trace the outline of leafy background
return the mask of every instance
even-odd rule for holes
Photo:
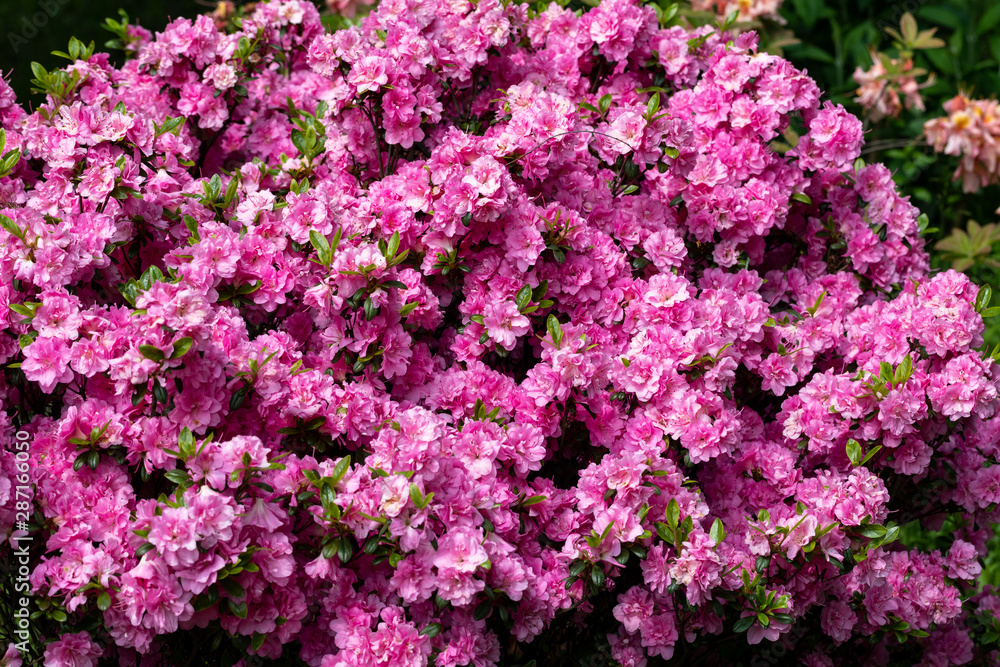
[[[133,22],[154,31],[163,29],[172,18],[193,16],[214,9],[214,3],[196,0],[47,0],[43,3],[39,0],[0,0],[0,72],[6,74],[22,105],[36,97],[30,95],[30,63],[36,60],[49,69],[62,66],[67,62],[50,54],[55,50],[66,50],[69,38],[74,35],[85,43],[94,40],[98,51],[108,51],[102,45],[113,36],[101,27],[106,17],[118,18],[118,9],[124,9]],[[23,19],[30,21],[37,15],[46,17],[46,24],[30,40],[26,35]],[[47,5],[52,13],[51,18],[43,7]],[[27,43],[19,41],[23,37]]]

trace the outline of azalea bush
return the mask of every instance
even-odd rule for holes
[[[83,42],[71,42],[63,69],[33,66],[34,84],[46,98],[29,114],[0,82],[0,306],[1,556],[12,564],[15,547],[30,553],[31,636],[16,636],[8,612],[1,621],[10,665],[229,665],[238,661],[318,667],[691,664],[774,658],[776,641],[812,665],[988,663],[997,659],[999,597],[978,582],[1000,497],[997,353],[981,341],[991,295],[954,270],[931,273],[921,232],[928,222],[896,187],[887,168],[861,160],[862,121],[826,100],[812,79],[780,57],[758,52],[755,33],[730,34],[728,23],[688,30],[670,12],[626,0],[606,0],[595,7],[386,0],[360,24],[328,34],[311,3],[273,0],[220,27],[208,16],[173,21],[161,34],[119,24],[129,59],[120,69]],[[12,567],[2,581],[5,610],[15,598]],[[898,538],[910,532],[928,541],[908,549]]]

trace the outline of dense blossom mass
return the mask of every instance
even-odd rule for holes
[[[178,19],[156,36],[131,26],[122,68],[77,43],[64,70],[35,72],[48,97],[29,114],[0,81],[0,121],[13,162],[0,181],[0,437],[0,532],[9,553],[27,521],[34,562],[30,578],[47,665],[179,665],[196,655],[254,655],[317,667],[519,665],[580,643],[626,666],[692,661],[714,651],[751,652],[783,640],[812,666],[872,664],[954,665],[996,659],[983,642],[1000,602],[976,584],[1000,498],[998,376],[994,357],[981,347],[985,297],[959,272],[930,275],[918,211],[897,192],[887,168],[858,160],[863,126],[785,60],[756,50],[756,36],[660,24],[654,10],[630,0],[607,0],[585,11],[497,2],[387,0],[358,26],[326,34],[311,3],[273,0],[220,30],[212,18]],[[937,530],[947,516],[955,538],[945,550],[910,549],[897,538],[910,521]]]

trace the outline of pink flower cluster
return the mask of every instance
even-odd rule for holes
[[[954,180],[962,180],[963,192],[975,192],[984,187],[1000,181],[1000,111],[996,100],[973,100],[961,93],[943,105],[948,115],[925,122],[924,133],[927,141],[936,151],[960,157],[959,165],[954,176]]]
[[[0,80],[0,122],[19,159],[0,181],[0,439],[0,534],[8,551],[30,521],[33,595],[44,608],[45,665],[182,665],[200,646],[321,667],[547,665],[553,649],[584,637],[624,666],[733,646],[741,657],[763,644],[808,636],[811,665],[856,664],[859,653],[954,665],[989,654],[977,644],[989,596],[973,597],[992,522],[1000,521],[998,371],[982,345],[982,298],[961,273],[930,274],[915,210],[882,166],[857,161],[863,138],[859,120],[826,101],[807,73],[756,49],[756,36],[658,27],[655,11],[632,0],[608,0],[580,14],[554,4],[536,15],[517,3],[386,0],[357,27],[326,34],[312,4],[298,0],[259,3],[233,33],[219,32],[211,18],[178,19],[157,35],[137,34],[135,57],[116,69],[104,53],[74,62],[32,114],[23,110]],[[914,520],[934,529],[949,515],[960,518],[951,548],[924,551],[900,544],[900,527]],[[802,136],[794,150],[778,154],[770,144],[794,123]],[[32,436],[28,466],[17,444],[22,430]],[[15,505],[14,485],[31,488],[31,500]]]
[[[737,12],[737,21],[744,22],[765,19],[784,24],[785,20],[779,12],[783,0],[693,0],[691,4],[693,9],[697,11],[710,11],[715,13],[720,19],[724,20],[734,12]]]
[[[912,59],[892,59],[871,49],[872,66],[867,71],[858,66],[853,76],[858,85],[856,102],[868,111],[872,122],[877,122],[888,117],[897,117],[904,109],[917,109],[922,111],[926,108],[919,90],[933,84],[934,76],[919,84],[912,72],[914,68]],[[891,67],[892,73],[886,69],[886,63]]]

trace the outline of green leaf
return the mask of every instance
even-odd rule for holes
[[[241,407],[244,401],[248,391],[247,385],[243,385],[234,392],[230,399],[229,405],[231,411],[234,411]]]
[[[534,495],[527,498],[520,503],[521,507],[525,507],[537,504],[547,500],[547,496],[543,495]]]
[[[156,347],[151,345],[140,345],[138,348],[142,356],[153,361],[160,362],[164,360],[165,358],[163,351]]]
[[[443,629],[442,624],[438,623],[431,623],[424,628],[420,633],[421,636],[426,636],[432,638],[438,635]]]
[[[993,4],[990,8],[985,11],[979,20],[976,27],[976,33],[979,35],[985,34],[995,27],[1000,23],[1000,4]]]
[[[169,359],[176,359],[185,355],[191,348],[193,344],[193,339],[189,337],[184,337],[174,342],[172,354],[170,355]]]
[[[239,183],[239,178],[238,173],[232,177],[227,187],[224,197],[224,203],[228,206],[235,199]]]
[[[977,295],[975,303],[975,309],[977,313],[980,313],[988,307],[992,298],[992,288],[987,284],[981,287]]]
[[[870,460],[882,449],[882,445],[877,445],[868,452],[860,462],[859,465],[864,465]]]
[[[608,110],[612,102],[612,95],[609,93],[601,97],[598,101],[598,107],[601,115],[603,116]]]
[[[309,235],[310,241],[312,245],[316,250],[319,263],[328,268],[332,262],[332,252],[331,247],[326,237],[311,229]]]
[[[712,540],[717,544],[720,544],[723,540],[725,536],[725,532],[723,523],[720,519],[716,518],[711,527],[709,535]]]
[[[147,542],[139,546],[135,551],[136,558],[140,558],[146,553],[154,549],[154,544]]]
[[[752,627],[756,619],[756,616],[749,616],[738,619],[735,623],[733,629],[737,633],[742,633],[747,631],[751,627]]]
[[[894,385],[899,385],[903,383],[911,377],[913,372],[912,359],[910,354],[908,353],[896,368],[893,377],[892,381]]]
[[[531,299],[536,302],[542,302],[547,294],[549,285],[548,280],[542,280],[537,287],[532,290]]]
[[[806,308],[807,312],[812,316],[814,316],[821,306],[828,292],[825,289],[819,296],[813,306]]]
[[[178,450],[184,460],[188,460],[194,456],[197,450],[196,441],[192,433],[188,427],[184,427],[179,434],[178,445]]]
[[[0,214],[0,226],[14,236],[23,241],[25,237],[25,233],[20,229],[18,225],[5,215]]]
[[[868,524],[859,528],[859,533],[864,536],[870,538],[879,538],[885,536],[888,530],[884,526],[877,524]]]
[[[732,11],[726,18],[724,22],[720,24],[720,30],[724,32],[728,30],[737,22],[739,15],[739,9]]]
[[[244,619],[246,618],[248,613],[248,609],[247,605],[245,601],[234,603],[231,599],[228,603],[229,608],[232,613],[239,618]]]
[[[109,593],[105,592],[100,593],[96,600],[96,604],[99,610],[104,611],[108,610],[111,605],[111,598]]]
[[[33,303],[26,303],[22,304],[18,303],[10,304],[9,309],[25,317],[32,318],[39,304]]]
[[[655,92],[650,98],[647,104],[646,113],[645,117],[648,123],[655,116],[660,107],[660,97],[658,92]]]
[[[423,494],[416,484],[411,483],[409,489],[409,496],[414,505],[418,509],[426,508],[427,502]]]
[[[797,201],[806,205],[811,205],[812,201],[810,197],[803,193],[794,193],[791,197],[792,200]]]
[[[673,529],[664,522],[655,522],[654,527],[658,536],[665,542],[671,544],[675,544],[675,535]]]
[[[547,319],[547,329],[551,340],[556,348],[561,348],[561,345],[563,334],[558,318],[554,314],[550,314]]]
[[[230,577],[219,580],[220,585],[231,598],[236,600],[240,600],[244,598],[246,594],[244,587],[238,582]]]
[[[82,451],[75,459],[73,465],[73,470],[78,471],[86,464],[89,451]]]
[[[680,520],[680,509],[676,498],[672,498],[667,505],[665,512],[667,523],[675,532]]]
[[[389,259],[395,258],[398,252],[400,241],[400,236],[398,231],[395,231],[390,238],[388,242],[385,256]]]
[[[332,473],[333,484],[336,484],[340,482],[350,468],[351,462],[351,458],[349,455],[342,458],[336,465]]]
[[[854,439],[849,439],[846,446],[847,455],[851,463],[856,466],[860,465],[861,459],[861,453],[862,449],[860,443]]]
[[[252,636],[251,647],[254,652],[258,651],[263,645],[266,639],[266,634],[255,631]]]
[[[475,609],[473,615],[474,620],[479,621],[483,620],[488,617],[492,609],[492,602],[489,600],[485,600],[478,605]]]
[[[941,6],[930,5],[919,8],[918,14],[921,18],[940,25],[954,29],[959,29],[961,25],[959,14],[951,7]]]
[[[532,288],[528,285],[524,285],[517,293],[515,299],[515,303],[520,313],[523,312],[531,301],[532,297]]]
[[[892,382],[894,375],[894,370],[891,364],[887,362],[880,362],[880,366],[879,379],[885,383]]]

